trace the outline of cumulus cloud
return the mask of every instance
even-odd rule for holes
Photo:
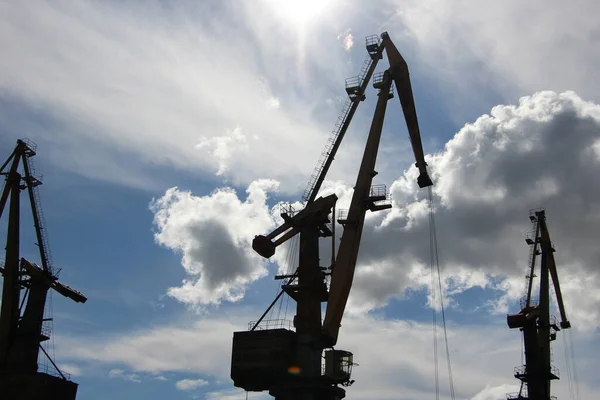
[[[458,281],[460,290],[475,286],[484,287],[491,284],[487,277],[507,277],[514,280],[494,288],[506,291],[513,300],[521,294],[513,288],[520,286],[524,289],[523,278],[527,267],[528,249],[524,242],[524,234],[530,230],[528,215],[530,209],[545,207],[551,236],[557,250],[555,255],[569,313],[580,323],[580,328],[595,327],[600,323],[598,308],[600,301],[591,288],[598,278],[595,262],[600,255],[600,251],[593,243],[600,216],[600,192],[596,184],[600,163],[591,148],[600,134],[600,106],[583,100],[574,93],[541,92],[520,99],[519,105],[501,105],[460,130],[441,152],[427,157],[434,183],[434,198],[438,208],[436,218],[440,255],[446,268],[445,277]],[[375,300],[382,305],[388,297],[401,295],[403,288],[424,283],[425,266],[429,264],[429,229],[424,190],[419,191],[416,185],[417,170],[412,167],[391,186],[395,207],[382,219],[373,221],[363,236],[353,300],[357,304]],[[577,285],[582,285],[590,290],[576,291]]]
[[[189,391],[194,390],[200,387],[208,384],[208,382],[202,379],[182,379],[184,380],[180,380],[175,383],[175,387],[179,390],[185,391]]]
[[[206,196],[196,196],[175,187],[166,191],[165,195],[151,203],[150,207],[154,214],[154,222],[157,228],[155,239],[157,243],[182,254],[182,264],[188,275],[179,287],[169,288],[168,294],[185,303],[193,305],[216,304],[222,300],[235,301],[242,299],[246,285],[266,275],[266,262],[251,249],[251,242],[256,234],[269,230],[273,225],[273,219],[266,203],[268,192],[276,190],[278,186],[277,182],[270,180],[260,180],[252,183],[248,188],[246,201],[241,201],[233,189],[219,189]]]

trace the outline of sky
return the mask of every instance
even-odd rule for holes
[[[46,311],[53,316],[52,352],[58,365],[79,384],[78,399],[245,399],[247,394],[233,386],[229,373],[232,335],[260,316],[280,289],[273,275],[293,268],[294,242],[281,247],[269,263],[250,249],[253,236],[268,233],[280,223],[279,204],[289,202],[298,209],[306,184],[346,100],[344,80],[357,75],[366,55],[364,37],[387,31],[409,65],[423,144],[432,179],[442,288],[456,399],[495,400],[519,389],[512,368],[522,363],[520,333],[506,327],[506,314],[519,311],[529,254],[524,235],[531,231],[530,210],[545,207],[571,330],[561,332],[553,345],[553,362],[561,371],[561,379],[553,384],[553,394],[562,399],[592,399],[598,391],[600,304],[597,235],[600,219],[600,84],[595,74],[600,64],[598,14],[600,6],[591,0],[503,1],[371,0],[144,1],[40,1],[0,2],[0,157],[8,157],[18,138],[29,138],[38,145],[34,162],[45,183],[39,188],[54,265],[61,268],[60,281],[83,292],[89,301],[78,305],[53,293]],[[411,400],[435,397],[432,317],[436,303],[429,288],[431,283],[427,192],[416,185],[417,172],[398,100],[389,101],[377,163],[376,184],[386,184],[393,198],[393,209],[367,215],[354,283],[340,333],[338,347],[353,352],[357,363],[346,399]],[[321,192],[338,194],[338,209],[348,208],[377,94],[370,88],[354,119]],[[37,263],[31,223],[22,223],[22,256]],[[440,341],[440,399],[450,399],[443,345]],[[292,319],[292,300],[284,300],[270,318]],[[573,343],[577,376],[565,356]],[[328,263],[330,244],[323,239],[321,261]],[[270,398],[264,393],[248,393],[250,399]],[[6,235],[6,218],[1,219],[0,234]]]

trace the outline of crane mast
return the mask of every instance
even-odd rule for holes
[[[508,396],[508,400],[551,400],[551,381],[559,379],[558,369],[551,364],[551,355],[550,342],[556,339],[556,333],[562,329],[569,329],[571,325],[567,318],[563,302],[554,255],[555,250],[552,244],[546,222],[545,209],[535,211],[530,215],[530,219],[535,226],[533,237],[528,237],[526,241],[531,248],[530,259],[530,271],[528,275],[527,292],[523,308],[519,313],[507,316],[507,323],[510,329],[519,328],[523,333],[523,339],[526,365],[515,367],[514,376],[522,382],[520,392]],[[550,315],[550,276],[554,287],[561,319],[559,324]],[[539,276],[539,299],[537,303],[532,297],[532,291],[535,267],[537,256],[541,256]]]
[[[265,258],[273,256],[277,247],[299,233],[299,264],[295,274],[275,277],[288,280],[282,287],[282,293],[286,293],[296,301],[297,305],[293,323],[295,332],[283,326],[265,329],[261,322],[268,311],[248,331],[234,332],[232,353],[231,376],[235,385],[249,391],[267,391],[278,400],[338,400],[345,397],[345,390],[337,385],[348,386],[353,382],[350,378],[353,361],[353,353],[333,348],[337,341],[340,326],[352,284],[366,212],[383,210],[392,207],[385,185],[372,186],[372,180],[377,174],[375,167],[387,104],[393,96],[392,83],[396,84],[413,148],[420,174],[418,181],[420,188],[433,185],[427,172],[407,66],[404,60],[385,32],[380,39],[376,36],[367,37],[366,45],[369,56],[360,77],[347,81],[346,88],[350,100],[336,129],[310,181],[304,199],[308,202],[299,213],[285,212],[281,213],[284,223],[269,234],[256,236],[252,244],[253,249]],[[329,216],[335,207],[337,196],[333,194],[323,197],[316,196],[359,103],[365,99],[364,93],[371,76],[378,93],[378,99],[349,209],[338,220],[344,227],[336,259],[329,268],[320,266],[319,251],[319,237],[333,237]],[[374,74],[375,65],[386,51],[391,67],[382,73]],[[321,317],[321,305],[327,303],[323,323]],[[330,290],[326,283],[326,275],[331,275]]]

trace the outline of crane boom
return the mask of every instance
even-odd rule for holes
[[[369,200],[370,190],[373,177],[376,175],[375,166],[389,93],[392,81],[390,73],[385,71],[373,119],[355,187],[346,223],[339,247],[335,268],[332,274],[329,300],[327,306],[323,326],[323,330],[327,341],[331,341],[332,346],[336,343],[340,325],[351,287],[366,213],[372,204]]]
[[[420,188],[424,188],[433,184],[426,170],[427,164],[425,161],[415,105],[413,96],[408,67],[406,62],[386,32],[382,33],[382,43],[386,50],[390,65],[390,67],[406,122],[412,147],[416,161],[416,166],[419,170],[420,174],[417,180]]]
[[[567,318],[562,296],[554,255],[554,250],[551,244],[549,233],[546,223],[545,214],[537,219],[539,219],[539,226],[542,251],[544,251],[547,257],[546,261],[548,270],[552,279],[558,306],[561,317],[561,328],[565,329],[570,327],[570,323]]]
[[[382,45],[386,50],[390,64],[390,68],[384,75],[383,80],[380,84],[380,93],[367,144],[360,169],[347,219],[338,252],[335,269],[332,273],[330,295],[323,324],[323,330],[327,341],[336,344],[341,322],[352,284],[366,211],[372,207],[372,202],[369,202],[369,191],[372,179],[377,173],[374,168],[387,102],[392,80],[395,84],[403,111],[416,161],[416,166],[420,172],[418,183],[421,188],[429,186],[433,184],[428,174],[419,130],[417,117],[407,64],[389,37],[388,33],[382,33]]]

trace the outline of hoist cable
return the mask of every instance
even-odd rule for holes
[[[430,269],[431,279],[431,291],[432,313],[432,319],[433,341],[434,363],[434,373],[436,397],[436,400],[439,400],[439,373],[438,360],[437,337],[437,323],[436,319],[435,298],[435,279],[434,275],[433,262]]]
[[[297,261],[296,263],[298,252],[299,242],[299,238],[297,237],[292,239],[292,242],[290,246],[290,251],[289,256],[290,254],[289,262],[290,266],[293,265],[297,265]],[[283,319],[285,320],[287,317],[290,296],[286,296],[285,301],[285,308],[284,315]],[[288,268],[288,272],[291,271],[291,268]],[[289,280],[287,283],[290,284]]]
[[[286,258],[285,264],[282,272],[287,275],[291,275],[291,272],[293,268],[294,253],[295,251],[297,241],[295,237],[291,242],[288,242]],[[281,319],[281,311],[283,303],[283,298],[281,298],[279,302],[277,314],[277,319]],[[287,315],[287,309],[286,312]],[[285,282],[288,283],[290,282]]]
[[[569,398],[570,400],[574,400],[574,393],[572,377],[571,363],[569,351],[569,347],[567,345],[566,339],[565,335],[561,335],[563,338],[563,345],[564,349],[565,361],[567,369],[567,379],[569,390]]]
[[[523,335],[521,335],[521,365],[524,365],[525,363],[524,356],[525,356],[524,339]]]
[[[430,256],[432,279],[432,296],[435,300],[434,289],[434,272],[437,272],[437,277],[439,292],[440,306],[444,336],[449,383],[451,399],[455,400],[455,394],[450,355],[444,306],[443,301],[443,290],[442,286],[437,237],[435,222],[435,209],[433,201],[433,194],[431,186],[428,187],[429,205],[430,239]],[[437,326],[434,329],[434,344],[436,371],[436,399],[439,398],[438,368],[437,351]],[[434,325],[437,325],[435,316],[436,311],[434,305]]]
[[[575,396],[577,400],[580,400],[580,396],[577,371],[575,357],[574,348],[573,344],[571,331],[568,331],[568,334],[567,334],[569,342],[570,350],[570,355],[572,363],[571,367],[573,372],[574,384],[575,392],[576,396]]]
[[[54,359],[56,359],[55,348],[56,350],[55,343],[55,333],[54,329],[55,329],[54,325],[53,298],[53,291],[50,291],[49,299],[50,309],[50,314],[49,318],[50,326],[51,339],[52,339],[51,343],[52,347],[52,355]]]
[[[431,229],[433,216],[431,202],[430,200],[429,220],[430,228],[429,232],[430,246],[430,264],[431,286],[430,293],[431,297],[432,315],[433,346],[434,358],[434,380],[435,384],[436,400],[439,400],[439,368],[437,342],[437,322],[436,301],[435,268],[434,269],[435,261],[434,255],[435,247],[434,249],[433,230]]]
[[[275,298],[271,304],[259,319],[250,330],[252,331],[255,330],[268,314],[268,320],[273,320],[274,307],[278,301],[282,302],[282,297],[284,292],[278,283],[276,286],[276,293]],[[296,278],[296,274],[292,274],[294,275],[286,282],[289,284]],[[290,262],[284,262],[284,269],[287,263],[287,269],[289,269]],[[289,252],[287,255],[289,259]],[[287,270],[283,271],[286,272]]]

